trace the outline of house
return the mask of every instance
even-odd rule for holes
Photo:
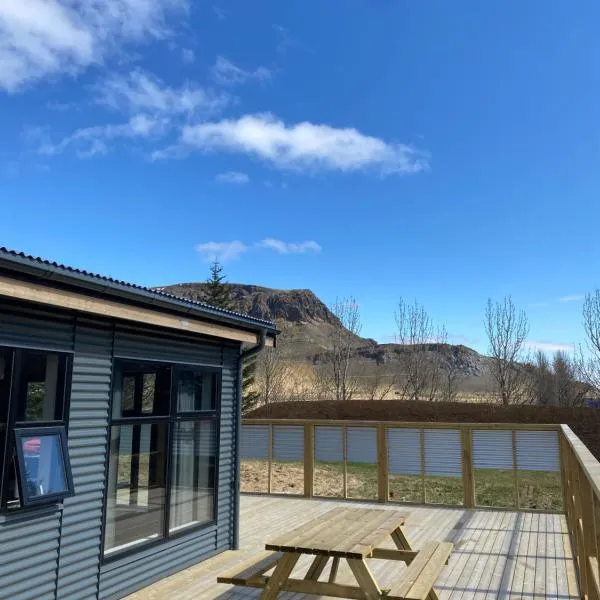
[[[0,594],[1,598],[116,599],[238,544],[239,508],[240,359],[276,342],[276,327],[271,323],[17,253],[1,248],[0,253]]]

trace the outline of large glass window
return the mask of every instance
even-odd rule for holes
[[[68,354],[0,347],[0,508],[7,510],[59,500],[73,493],[73,488],[67,451],[65,422],[70,358]]]
[[[167,365],[118,360],[115,365],[114,374],[111,437],[105,518],[104,557],[108,558],[215,520],[215,503],[217,440],[217,401],[220,377],[216,369],[184,368]]]

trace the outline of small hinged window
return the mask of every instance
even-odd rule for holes
[[[22,506],[26,507],[59,501],[74,493],[72,477],[67,448],[65,426],[47,426],[35,428],[15,428],[15,449],[17,461],[18,489]]]

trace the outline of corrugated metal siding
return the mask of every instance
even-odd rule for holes
[[[115,333],[115,342],[114,349],[116,357],[138,359],[142,358],[173,363],[220,365],[222,358],[221,346],[217,344],[196,340],[187,336],[167,337],[163,334],[152,334],[134,329],[118,327]]]
[[[462,477],[462,460],[460,431],[447,429],[424,429],[425,473],[426,476],[443,476]]]
[[[352,463],[377,464],[377,430],[373,427],[348,427],[346,431],[347,455],[347,462]]]
[[[388,469],[390,474],[397,475],[421,475],[423,469],[421,447],[421,433],[419,429],[407,428],[391,428],[387,428],[388,446]]]
[[[326,426],[316,426],[314,436],[315,447],[314,451],[315,455],[315,461],[334,462],[339,462],[343,460],[344,454],[344,439],[342,427]]]
[[[65,500],[60,544],[59,571],[57,597],[63,600],[81,600],[96,597],[97,593],[105,470],[112,364],[112,327],[95,327],[93,322],[78,322],[76,329],[70,408],[68,443],[76,496]]]
[[[285,426],[275,425],[273,428],[273,460],[290,461],[303,461],[304,455],[304,430],[303,426]]]
[[[267,425],[242,425],[240,445],[240,453],[241,459],[267,459],[269,454],[269,434]]]
[[[516,431],[516,455],[517,469],[522,470],[541,471],[558,472],[560,468],[559,443],[558,431]]]
[[[473,467],[476,469],[490,469],[513,470],[513,446],[512,431],[474,430],[472,434],[473,458]]]
[[[146,335],[137,335],[129,331],[119,331],[115,339],[115,356],[198,364],[223,365],[220,433],[217,520],[215,524],[139,552],[134,555],[101,566],[99,599],[116,599],[169,575],[199,562],[218,551],[231,548],[234,505],[232,499],[234,465],[232,453],[235,435],[234,411],[236,404],[237,359],[240,348],[205,345],[201,343],[191,344],[188,339],[157,337]]]
[[[10,303],[0,302],[0,345],[39,349],[43,349],[68,352],[73,350],[74,317],[57,313],[28,308],[21,305],[17,307]]]
[[[58,557],[59,537],[60,511],[54,508],[54,511],[33,517],[16,517],[10,516],[8,521],[0,523],[0,598],[17,598],[21,600],[50,600],[55,598],[56,574]]]
[[[10,515],[0,525],[0,597],[5,598],[33,599],[54,598],[55,594],[59,542],[60,510],[52,509],[41,514],[29,515]],[[0,345],[61,351],[73,351],[73,321],[72,317],[14,305],[8,302],[0,302]]]

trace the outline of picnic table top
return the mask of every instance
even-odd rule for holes
[[[295,552],[307,554],[315,554],[345,558],[363,558],[370,555],[380,542],[405,523],[408,514],[400,511],[368,508],[349,508],[341,507],[332,510],[266,543],[266,549],[287,552]]]

